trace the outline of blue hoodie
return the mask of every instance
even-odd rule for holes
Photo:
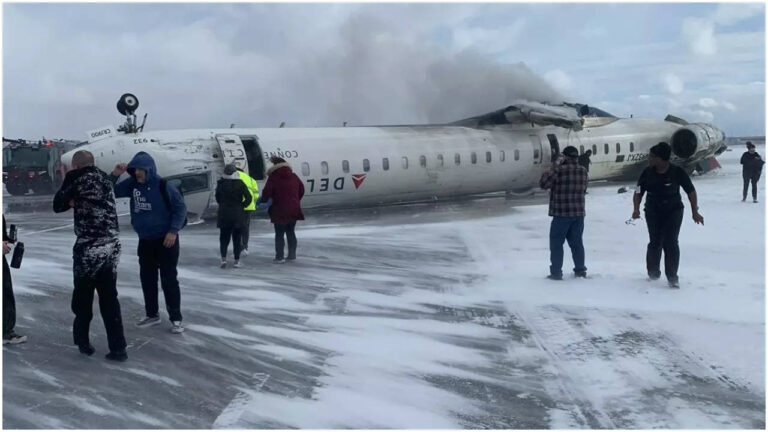
[[[138,152],[127,166],[127,171],[131,177],[117,184],[118,177],[110,174],[110,179],[113,183],[116,198],[130,197],[131,223],[140,239],[157,239],[162,238],[169,233],[177,233],[182,228],[186,215],[186,208],[183,198],[175,186],[165,183],[171,208],[168,208],[160,190],[160,183],[161,177],[157,175],[156,163],[147,152]],[[135,172],[137,168],[146,171],[147,175],[146,182],[142,184],[135,179]]]

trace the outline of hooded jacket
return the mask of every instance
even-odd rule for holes
[[[168,233],[178,233],[182,228],[186,215],[186,208],[183,198],[178,190],[171,183],[166,183],[166,189],[170,203],[170,208],[165,202],[160,189],[161,178],[157,173],[156,165],[152,157],[147,152],[138,152],[127,166],[127,172],[131,177],[117,184],[118,177],[110,175],[110,179],[114,185],[116,198],[130,197],[130,203],[131,223],[140,239],[156,239],[164,237]],[[136,169],[143,169],[146,173],[146,183],[140,183],[136,180],[135,173]]]
[[[266,184],[259,199],[262,202],[266,202],[271,198],[273,203],[268,210],[272,223],[283,224],[293,223],[299,220],[304,220],[304,216],[301,208],[300,201],[304,194],[304,188],[303,183],[293,172],[288,163],[280,163],[271,167],[267,172],[268,176]]]
[[[217,226],[220,228],[243,228],[247,215],[245,209],[254,202],[246,184],[241,179],[237,172],[231,175],[226,175],[218,181],[215,194],[216,200],[219,206],[217,214]]]

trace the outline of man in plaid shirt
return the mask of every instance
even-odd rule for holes
[[[582,238],[584,228],[585,200],[588,178],[587,170],[578,164],[578,150],[572,146],[568,146],[562,152],[562,156],[553,165],[544,172],[540,180],[540,187],[545,190],[550,189],[549,215],[553,217],[550,229],[550,259],[551,263],[549,279],[562,280],[563,250],[563,244],[566,239],[571,250],[575,267],[574,271],[577,277],[586,277],[585,254]]]

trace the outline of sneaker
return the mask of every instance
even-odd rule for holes
[[[578,278],[587,278],[587,273],[585,272],[575,272],[575,277]]]
[[[236,268],[241,268],[242,266],[242,265],[239,260],[236,260],[234,263],[233,267]]]
[[[171,332],[177,334],[184,332],[185,328],[182,326],[182,322],[180,321],[172,321],[172,323]]]
[[[223,259],[222,259],[220,264],[220,268],[225,269],[227,265],[227,261]]]
[[[275,258],[273,261],[274,264],[283,264],[287,261],[283,258]]]
[[[90,356],[95,353],[95,348],[89,342],[88,344],[78,345],[79,351],[79,352],[88,356]]]
[[[296,256],[288,256],[286,259],[286,261],[294,261],[296,260]]]
[[[126,361],[128,357],[126,351],[124,350],[120,350],[122,351],[111,351],[104,356],[108,360],[122,362]]]
[[[758,200],[757,199],[753,199],[753,203],[758,203]]]
[[[745,196],[742,200],[742,202],[745,202],[746,201],[746,197]]]
[[[247,248],[243,248],[240,254],[241,254],[242,257],[244,257],[248,256],[248,250]]]
[[[661,273],[659,272],[657,273],[648,273],[648,278],[650,281],[654,281],[659,279],[661,275]]]
[[[547,279],[560,281],[564,279],[563,278],[562,275],[551,275],[551,274],[547,276]]]
[[[673,279],[669,279],[668,282],[669,287],[675,289],[680,289],[679,280],[676,278]]]
[[[10,344],[18,344],[25,343],[27,340],[27,336],[17,335],[19,334],[14,333],[10,333],[10,334],[4,337],[3,340],[3,345]]]
[[[137,327],[147,327],[158,324],[162,321],[160,319],[158,315],[158,317],[146,317],[138,321],[136,324]]]

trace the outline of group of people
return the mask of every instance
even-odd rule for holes
[[[53,199],[53,210],[58,213],[73,209],[76,240],[73,249],[73,272],[74,288],[71,305],[75,318],[73,324],[73,341],[81,353],[90,356],[96,351],[89,338],[94,292],[98,293],[100,310],[107,334],[109,352],[104,356],[110,361],[127,361],[126,342],[117,288],[117,270],[121,249],[115,198],[130,197],[131,224],[139,239],[137,254],[139,259],[140,278],[145,306],[145,316],[136,323],[137,327],[144,328],[161,323],[158,301],[158,274],[164,295],[172,333],[183,333],[180,289],[177,270],[180,253],[179,233],[186,224],[186,207],[182,193],[158,174],[154,159],[146,152],[138,152],[129,163],[119,163],[109,175],[97,168],[90,152],[81,149],[72,156],[71,168]],[[235,267],[239,266],[239,254],[248,248],[250,215],[257,205],[267,209],[275,226],[276,263],[284,263],[284,235],[288,236],[288,259],[295,260],[297,243],[294,230],[297,220],[304,220],[299,202],[304,192],[302,183],[283,159],[273,157],[268,179],[260,198],[256,181],[232,165],[226,165],[224,176],[217,185],[216,198],[220,206],[218,225],[222,233],[222,264],[226,263],[225,237],[234,239]],[[26,337],[15,333],[15,306],[10,271],[5,256],[11,250],[3,216],[3,244],[4,248],[3,344],[25,343]],[[124,181],[118,180],[125,171],[130,175]]]
[[[679,260],[678,237],[683,218],[683,205],[680,188],[686,192],[691,205],[694,223],[703,224],[704,220],[698,211],[696,191],[687,173],[681,168],[670,163],[671,147],[664,141],[650,148],[649,165],[639,177],[633,201],[634,207],[632,219],[640,219],[640,205],[645,194],[645,216],[650,239],[646,254],[646,270],[650,280],[659,279],[661,275],[660,264],[663,251],[665,274],[670,287],[679,288],[678,270]],[[587,191],[588,176],[587,169],[580,163],[578,151],[575,147],[569,146],[564,149],[560,158],[541,175],[540,188],[550,190],[549,215],[553,217],[550,229],[550,279],[563,280],[563,243],[567,241],[572,253],[575,277],[587,278],[583,237],[585,210],[585,195]]]
[[[271,157],[272,166],[267,170],[268,179],[260,195],[256,181],[233,164],[225,165],[223,177],[218,181],[215,194],[218,207],[217,225],[220,230],[220,238],[221,268],[227,268],[227,255],[230,239],[233,243],[234,267],[238,268],[242,266],[240,258],[243,253],[247,256],[250,215],[256,209],[267,209],[275,232],[275,254],[274,263],[279,264],[296,260],[297,240],[295,232],[296,222],[305,219],[300,205],[304,194],[303,183],[284,159],[279,157]],[[288,253],[285,256],[285,241],[287,237]]]

